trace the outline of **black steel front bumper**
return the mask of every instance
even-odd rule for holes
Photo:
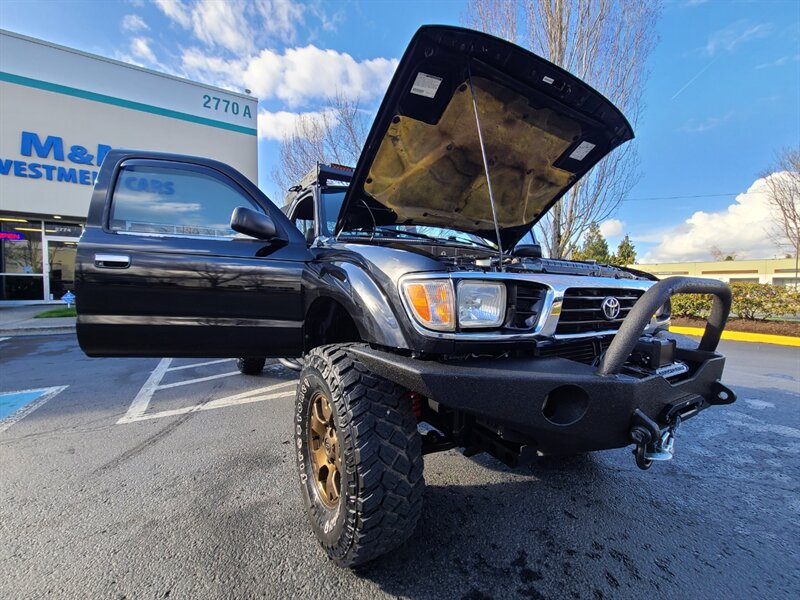
[[[644,418],[661,429],[673,425],[677,417],[684,421],[712,405],[732,403],[735,399],[734,393],[720,383],[725,359],[715,351],[729,311],[731,294],[727,285],[717,282],[686,278],[672,278],[657,283],[636,304],[597,367],[559,358],[505,358],[475,359],[447,362],[416,359],[357,345],[352,350],[372,371],[445,406],[522,435],[528,445],[544,452],[578,452],[622,447],[632,443],[631,431]],[[710,293],[716,297],[703,340],[696,349],[678,347],[675,357],[689,366],[689,373],[671,381],[659,375],[634,373],[624,367],[649,318],[675,293]]]

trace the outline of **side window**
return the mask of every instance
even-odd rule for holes
[[[321,235],[331,235],[335,228],[347,188],[335,187],[333,188],[325,188],[322,192],[322,200],[321,207],[323,214],[321,217]]]
[[[299,202],[290,218],[296,227],[301,231],[308,242],[313,241],[314,235],[314,213],[313,196],[307,196]]]
[[[237,206],[244,206],[263,212],[244,194],[209,174],[181,168],[136,165],[122,168],[116,184],[111,207],[110,228],[115,231],[153,234],[231,239],[241,235],[233,231],[229,225],[232,212]]]

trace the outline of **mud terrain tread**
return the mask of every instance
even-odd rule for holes
[[[355,521],[349,546],[343,555],[334,557],[341,566],[356,566],[369,561],[399,546],[411,536],[420,518],[424,485],[421,440],[405,389],[372,373],[347,350],[354,345],[333,345],[312,349],[307,364],[330,365],[321,370],[335,395],[342,399],[340,415],[346,441],[342,449],[353,454],[352,461],[344,457],[348,464],[354,464],[357,475]]]

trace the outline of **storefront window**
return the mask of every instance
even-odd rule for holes
[[[40,221],[29,221],[22,219],[0,218],[0,272],[7,274],[42,274],[42,237]]]
[[[43,300],[44,288],[41,221],[0,215],[0,300]]]
[[[53,241],[48,241],[48,256],[50,269],[49,278],[50,291],[51,299],[59,299],[68,291],[74,291],[74,280],[75,262],[77,247],[77,242]]]

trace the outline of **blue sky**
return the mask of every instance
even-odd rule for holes
[[[765,205],[754,183],[772,163],[777,150],[800,143],[800,0],[672,0],[666,2],[658,27],[659,42],[649,60],[650,76],[645,95],[646,107],[636,132],[641,162],[641,177],[614,219],[603,226],[612,244],[629,232],[641,255],[651,259],[706,259],[711,245],[743,257],[772,256],[778,252],[761,227]],[[250,88],[260,99],[260,184],[271,197],[282,196],[270,180],[281,132],[291,128],[298,113],[319,113],[334,86],[363,98],[366,105],[376,106],[398,59],[417,26],[426,23],[461,23],[466,1],[325,1],[251,0],[225,3],[203,0],[46,1],[0,1],[0,27],[68,46],[235,89]]]

